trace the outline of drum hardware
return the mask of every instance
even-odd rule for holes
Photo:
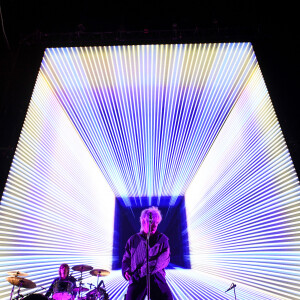
[[[80,277],[75,281],[79,281],[79,286],[73,289],[73,292],[79,293],[77,295],[77,299],[82,300],[91,300],[102,299],[104,300],[109,299],[105,289],[105,286],[103,280],[99,281],[99,277],[108,276],[111,272],[103,269],[93,269],[93,267],[88,265],[82,265],[77,265],[72,267],[72,270],[75,271],[80,272]],[[87,271],[91,271],[89,273],[93,276],[97,276],[97,287],[93,284],[90,283],[86,283],[91,287],[89,289],[83,286],[83,284],[82,279],[83,281],[82,273]],[[81,293],[86,292],[88,291],[90,291],[84,295],[86,296],[81,297]],[[92,286],[95,286],[94,290],[91,290]],[[103,288],[100,286],[103,285]]]
[[[19,276],[24,277],[29,276],[27,275],[29,274],[18,271],[8,271],[7,274],[11,276],[9,277],[17,277]],[[14,290],[14,285],[13,285],[10,297],[10,300],[12,299],[12,297]],[[8,281],[7,278],[6,280]],[[11,281],[10,283],[12,284]]]
[[[87,283],[85,284],[89,285],[89,290],[93,289],[92,288],[92,286],[97,287],[93,284],[91,283]]]
[[[105,285],[103,280],[102,279],[98,285],[97,286],[98,291],[100,289],[101,290],[102,289],[103,290],[104,287],[105,290]],[[102,288],[101,287],[102,284],[103,286],[103,288]]]
[[[72,269],[72,270],[82,272],[80,273],[87,271],[93,270],[93,267],[92,267],[88,265],[75,265],[77,266],[73,266]]]
[[[80,277],[77,281],[81,282],[79,284],[78,290],[79,294],[79,300],[81,297],[81,293],[84,292],[84,289],[89,290],[83,287],[82,286],[82,273],[88,271],[93,270],[93,267],[88,265],[83,265],[83,264],[81,265],[77,265],[72,267],[72,270],[80,272]]]
[[[94,269],[90,271],[90,274],[93,276],[101,277],[103,276],[107,276],[111,273],[109,271],[101,269]]]
[[[90,290],[93,285],[94,289],[91,290],[87,293],[84,295],[86,296],[81,299],[78,300],[108,300],[109,298],[108,294],[107,294],[103,280],[101,280],[97,287],[93,284],[87,284],[90,285]],[[104,287],[101,287],[102,286]]]
[[[18,277],[18,276],[23,277],[29,276],[28,275],[28,273],[24,273],[19,271],[8,271],[7,274],[11,276]]]
[[[41,286],[40,285],[40,289],[36,290],[33,292],[25,295],[25,296],[22,295],[20,294],[21,299],[23,299],[23,296],[25,300],[26,299],[30,299],[32,298],[32,299],[36,298],[40,299],[40,298],[49,300],[48,299],[47,297],[42,295],[43,294],[38,294],[38,292],[40,292],[44,290],[46,290],[46,288]],[[18,299],[16,296],[14,299]],[[31,296],[33,297],[28,297]]]
[[[89,289],[82,286],[81,287],[77,287],[72,290],[75,292],[84,292],[89,291]]]
[[[7,277],[6,280],[13,285],[16,286],[27,288],[35,288],[36,286],[36,284],[30,280],[24,278],[14,277]]]
[[[97,287],[98,293],[99,294],[103,296],[103,298],[101,299],[105,300],[109,300],[109,296],[106,291],[105,285],[103,280],[101,280]],[[103,285],[103,288],[100,286]]]
[[[96,288],[86,293],[84,300],[108,300],[109,298],[109,297],[105,289],[101,288],[98,289]]]
[[[24,299],[25,300],[49,300],[48,297],[45,296],[45,295],[33,293],[33,294],[28,295],[28,296],[26,295]]]
[[[94,269],[90,271],[90,274],[93,276],[97,276],[97,288],[98,292],[100,292],[99,289],[101,285],[102,283],[105,289],[105,286],[103,280],[101,280],[100,284],[99,281],[99,277],[107,276],[111,273],[109,271],[101,269]],[[106,294],[106,291],[105,292]]]
[[[12,300],[12,296],[14,291],[14,287],[16,286],[20,287],[18,289],[16,300],[24,296],[20,295],[20,291],[21,287],[26,288],[35,288],[36,286],[36,284],[32,281],[18,276],[17,274],[26,274],[26,276],[29,274],[18,272],[14,272],[15,276],[11,276],[6,278],[6,279],[9,283],[13,285],[10,297],[10,300]],[[13,273],[12,271],[11,273]]]
[[[95,300],[99,298],[98,296],[98,292],[96,288],[94,288],[94,289],[88,292],[85,296],[87,297],[84,297],[88,300]]]

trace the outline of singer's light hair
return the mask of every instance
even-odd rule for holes
[[[149,219],[150,212],[151,214],[152,212],[152,217],[155,223],[156,222],[158,225],[162,220],[162,216],[160,210],[156,207],[153,206],[143,210],[141,213],[140,219],[141,227],[141,231],[142,229],[142,221],[145,219]]]

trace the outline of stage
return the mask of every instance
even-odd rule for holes
[[[227,292],[224,291],[228,290],[232,283],[230,280],[207,274],[202,272],[178,268],[176,269],[168,269],[166,277],[172,291],[175,300],[191,299],[204,300],[204,299],[211,300],[234,300],[235,298],[233,289]],[[118,300],[124,300],[124,296],[126,292],[128,284],[122,276],[120,271],[114,271],[107,277],[103,278],[107,291],[111,299]],[[271,295],[270,293],[264,291],[264,284],[261,282],[261,290],[235,282],[236,286],[235,287],[236,299],[251,300],[275,300],[284,299],[283,297]],[[87,278],[86,283],[95,283],[95,280],[90,282]]]
[[[253,45],[249,42],[236,43],[205,43],[64,47],[45,48],[41,63],[2,197],[0,209],[1,238],[0,243],[0,298],[8,299],[12,285],[6,280],[8,270],[25,272],[37,287],[48,287],[63,262],[72,266],[82,264],[107,270],[111,273],[104,278],[111,299],[123,299],[127,284],[119,271],[126,240],[140,229],[140,211],[150,206],[158,206],[164,218],[157,229],[168,236],[171,250],[171,269],[167,269],[167,278],[175,299],[234,299],[234,290],[238,299],[299,299],[299,227],[300,189],[298,177],[258,62]],[[236,288],[225,293],[233,282]]]

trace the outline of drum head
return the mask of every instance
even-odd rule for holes
[[[73,295],[66,292],[60,292],[62,293],[57,293],[53,294],[53,299],[56,300],[72,300],[74,299]]]

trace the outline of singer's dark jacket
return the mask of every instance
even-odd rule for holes
[[[142,233],[136,233],[128,239],[125,247],[125,251],[122,262],[122,273],[125,279],[125,273],[127,272],[131,275],[134,273],[138,273],[139,278],[145,277],[147,273],[146,250],[146,246],[147,238],[146,234]],[[149,270],[151,275],[157,273],[159,273],[165,277],[165,269],[168,265],[170,260],[170,249],[168,240],[169,240],[167,236],[157,231],[154,235],[150,236],[149,243]],[[130,278],[129,284],[133,282],[133,278]]]

